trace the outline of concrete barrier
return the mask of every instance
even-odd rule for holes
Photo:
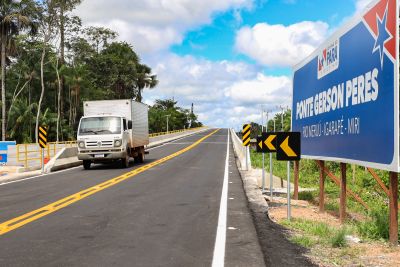
[[[64,148],[60,151],[45,165],[44,169],[45,173],[48,173],[59,170],[78,166],[82,165],[82,161],[78,160],[77,155],[78,151],[78,147],[72,147],[70,148]]]
[[[238,159],[240,165],[240,169],[243,170],[247,169],[246,168],[246,157],[247,155],[248,168],[251,169],[251,163],[250,152],[249,147],[246,147],[242,145],[242,140],[238,137],[233,129],[230,129],[232,141],[234,149],[234,151]],[[246,152],[247,149],[247,154]]]

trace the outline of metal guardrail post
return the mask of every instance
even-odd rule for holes
[[[16,154],[17,158],[17,162],[21,161],[20,160],[19,153],[20,153],[19,149],[20,145],[17,144],[16,146],[17,150],[17,156]]]
[[[26,169],[28,166],[28,160],[27,149],[27,145],[26,143],[24,147],[25,149],[25,153],[24,151],[25,157],[25,163],[24,164]]]

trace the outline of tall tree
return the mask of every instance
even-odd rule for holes
[[[140,102],[142,102],[142,91],[146,88],[154,88],[158,83],[157,76],[153,74],[151,74],[151,68],[144,64],[138,64],[137,68],[137,72],[136,89],[136,100]]]
[[[44,73],[44,68],[46,53],[49,48],[49,44],[51,39],[55,34],[56,17],[55,8],[55,2],[52,0],[47,0],[42,3],[41,10],[41,27],[42,33],[41,31],[42,45],[42,51],[40,63],[41,91],[39,101],[37,108],[36,122],[35,131],[35,139],[38,143],[38,132],[39,122],[41,111],[41,107],[43,100],[45,90]]]
[[[62,121],[64,116],[64,107],[63,103],[64,93],[64,86],[65,78],[62,72],[60,74],[58,70],[64,68],[65,60],[65,45],[66,21],[68,18],[66,14],[67,12],[72,11],[75,7],[81,3],[81,0],[56,0],[55,7],[58,13],[58,23],[60,38],[60,43],[59,47],[60,53],[60,57],[57,63],[56,67],[58,79],[58,86],[57,109],[57,141],[59,141],[59,131],[60,121]]]
[[[19,1],[9,0],[2,0],[2,4],[0,6],[0,28],[1,50],[1,78],[2,122],[2,140],[6,140],[6,86],[5,82],[6,74],[6,56],[7,52],[11,51],[12,47],[15,43],[13,38],[19,34],[21,30],[28,29],[31,34],[36,33],[36,25],[32,19],[35,2],[31,0],[23,0]]]
[[[109,41],[115,40],[115,39],[118,35],[116,32],[104,27],[98,27],[90,26],[92,27],[88,27],[85,31],[89,39],[97,53],[99,53],[100,49],[105,47],[107,46]]]

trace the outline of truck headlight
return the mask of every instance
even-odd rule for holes
[[[85,142],[83,141],[79,141],[78,144],[79,148],[85,148]]]
[[[120,140],[115,140],[114,143],[115,148],[116,147],[120,147],[122,145],[122,141]]]

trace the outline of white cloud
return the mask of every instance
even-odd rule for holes
[[[214,62],[189,56],[181,57],[173,54],[153,55],[155,57],[149,60],[160,80],[160,84],[152,90],[145,90],[144,95],[145,102],[151,104],[155,99],[175,97],[179,104],[187,108],[194,102],[195,113],[199,115],[199,119],[208,125],[219,127],[236,127],[244,122],[253,121],[259,122],[261,118],[260,111],[261,103],[267,109],[272,110],[276,109],[276,105],[290,105],[291,79],[285,76],[267,76],[254,66],[239,62],[220,61]],[[162,58],[162,63],[158,60]]]
[[[369,4],[370,4],[372,0],[356,0],[356,4],[355,2],[356,8],[356,14],[357,14],[363,11],[368,5]]]
[[[262,104],[273,107],[274,103],[287,103],[290,101],[291,91],[291,79],[285,76],[267,76],[263,74],[259,73],[254,79],[240,81],[235,83],[226,90],[225,95],[230,98],[237,103],[254,105],[257,104]]]
[[[235,46],[238,51],[252,58],[258,62],[267,66],[290,67],[299,62],[315,50],[317,46],[321,44],[327,36],[328,32],[328,24],[320,21],[315,22],[307,21],[302,22],[286,26],[280,24],[272,25],[265,23],[259,23],[252,27],[242,27],[237,33]]]
[[[183,39],[184,33],[201,25],[208,24],[212,22],[212,17],[215,13],[246,8],[251,9],[253,0],[203,0],[199,1],[179,0],[149,0],[143,1],[111,0],[85,0],[77,8],[74,12],[82,18],[85,25],[89,25],[104,26],[112,29],[120,33],[120,39],[132,43],[139,53],[151,53],[169,48],[171,45],[180,43]]]

